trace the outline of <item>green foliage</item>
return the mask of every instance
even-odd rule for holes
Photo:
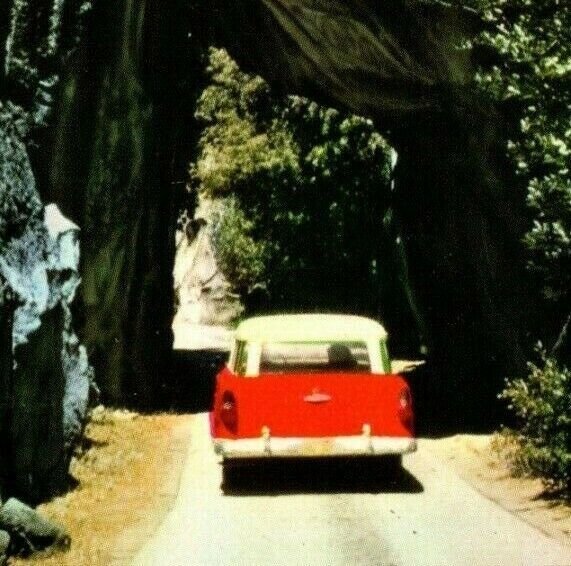
[[[206,125],[200,139],[198,160],[190,167],[193,185],[200,192],[210,197],[233,194],[236,198],[232,205],[232,222],[222,228],[232,232],[223,240],[229,244],[223,253],[228,265],[232,239],[250,243],[243,248],[254,251],[253,241],[265,252],[260,257],[265,269],[254,263],[249,275],[259,274],[258,283],[268,288],[273,309],[294,308],[368,308],[374,311],[379,298],[379,268],[387,241],[382,229],[382,220],[387,208],[390,172],[389,147],[367,119],[326,108],[301,97],[274,98],[263,79],[242,73],[225,51],[211,49],[208,71],[212,80],[199,99],[196,116]],[[353,291],[356,278],[362,291],[358,298]],[[235,246],[237,255],[245,257],[241,244]],[[238,233],[240,224],[244,233]]]
[[[253,222],[248,219],[239,204],[235,196],[230,196],[221,200],[220,205],[214,215],[212,229],[214,247],[216,251],[217,259],[220,269],[240,292],[249,292],[258,283],[263,280],[265,269],[266,244],[262,241],[256,241],[252,236]]]
[[[300,97],[290,97],[279,109],[281,118],[293,134],[300,151],[298,177],[291,182],[277,182],[270,187],[268,200],[257,205],[255,197],[249,196],[250,208],[257,214],[259,228],[272,246],[271,263],[273,299],[285,307],[343,308],[374,312],[379,308],[381,269],[386,270],[391,248],[382,224],[388,206],[390,168],[389,145],[375,130],[370,120],[340,112]],[[355,281],[359,281],[359,297],[355,297]]]
[[[501,397],[509,401],[509,407],[519,419],[519,427],[517,431],[507,431],[508,446],[511,446],[510,461],[515,471],[542,477],[548,487],[571,494],[571,370],[561,366],[552,358],[547,357],[544,351],[539,350],[541,361],[540,365],[529,363],[529,375],[524,379],[515,379],[507,382],[507,386]]]
[[[518,418],[518,429],[507,434],[508,456],[515,470],[540,476],[552,487],[569,491],[571,484],[571,374],[567,368],[559,366],[554,356],[565,351],[564,347],[571,308],[571,121],[571,4],[558,0],[480,0],[479,4],[487,28],[474,43],[488,62],[476,76],[478,87],[498,104],[511,128],[506,151],[513,165],[514,179],[526,188],[531,219],[530,228],[524,239],[528,251],[529,269],[535,276],[544,299],[544,317],[539,326],[545,338],[556,343],[550,358],[542,351],[540,365],[530,364],[528,378],[509,381],[502,395]]]
[[[211,197],[222,196],[232,191],[239,192],[244,185],[253,182],[271,183],[276,176],[296,175],[298,167],[298,150],[291,136],[271,111],[268,85],[259,77],[253,77],[242,72],[224,50],[210,48],[208,71],[211,78],[211,84],[204,90],[197,103],[196,118],[206,126],[199,142],[200,157],[191,167],[191,178],[201,191]]]
[[[529,267],[537,276],[546,299],[554,306],[553,311],[568,316],[571,306],[571,87],[571,4],[556,0],[485,0],[481,3],[488,29],[480,35],[476,45],[495,54],[490,58],[491,64],[481,70],[477,77],[478,84],[485,92],[498,102],[514,125],[507,148],[518,178],[528,188],[528,202],[533,218],[533,224],[524,241],[529,250]]]

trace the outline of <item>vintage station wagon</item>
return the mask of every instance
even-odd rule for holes
[[[413,429],[413,410],[410,390],[404,378],[391,372],[391,364],[387,348],[387,333],[378,322],[362,317],[343,315],[300,314],[258,317],[244,321],[237,327],[228,365],[217,375],[214,403],[210,416],[211,432],[215,449],[225,464],[231,464],[239,459],[280,457],[389,456],[400,462],[400,455],[417,450]]]

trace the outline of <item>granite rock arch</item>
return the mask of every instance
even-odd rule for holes
[[[394,201],[408,255],[412,285],[426,323],[433,378],[420,392],[439,401],[445,393],[455,422],[477,420],[481,402],[492,400],[504,376],[522,371],[534,300],[525,275],[520,240],[528,225],[524,195],[508,188],[502,154],[506,127],[499,112],[472,93],[473,53],[456,49],[461,39],[474,34],[480,22],[473,11],[460,5],[424,0],[394,0],[382,3],[366,0],[224,0],[172,2],[167,10],[159,0],[99,0],[91,5],[81,1],[13,0],[0,7],[0,36],[5,73],[0,84],[0,101],[21,107],[38,122],[25,139],[41,200],[54,203],[82,229],[82,287],[74,309],[76,327],[86,346],[105,400],[150,409],[161,401],[172,344],[172,279],[175,215],[184,187],[188,157],[196,137],[193,120],[193,100],[201,86],[202,55],[207,44],[224,45],[242,65],[261,74],[280,92],[295,92],[372,117],[399,152]],[[474,399],[465,407],[461,400],[468,395]]]

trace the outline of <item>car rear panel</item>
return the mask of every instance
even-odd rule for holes
[[[211,416],[212,434],[214,438],[233,439],[258,438],[265,431],[275,437],[317,438],[362,435],[364,426],[369,428],[372,436],[402,437],[412,437],[412,409],[407,385],[404,379],[397,375],[374,375],[363,373],[329,373],[264,374],[254,378],[237,377],[226,368],[218,375],[214,408]],[[221,417],[223,405],[229,398],[233,401],[234,418],[228,426]],[[408,405],[403,408],[403,394],[408,400]]]

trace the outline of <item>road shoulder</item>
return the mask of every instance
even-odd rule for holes
[[[122,410],[105,409],[101,407],[95,410],[87,428],[83,447],[72,462],[71,473],[78,484],[73,490],[38,507],[41,514],[65,526],[72,538],[71,548],[67,551],[27,558],[10,558],[10,566],[24,566],[28,564],[41,564],[45,566],[120,566],[131,564],[134,555],[152,537],[175,503],[179,489],[180,479],[188,451],[191,425],[191,415],[166,414],[144,415]]]
[[[512,477],[505,463],[500,460],[491,447],[492,435],[474,435],[463,434],[436,439],[422,439],[422,449],[427,449],[465,481],[484,496],[554,539],[571,546],[571,505],[544,497],[542,483],[536,479]]]

